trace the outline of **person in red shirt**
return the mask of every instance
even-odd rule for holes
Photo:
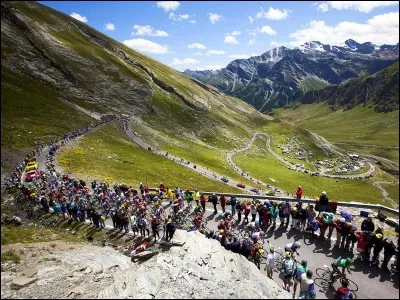
[[[161,182],[159,187],[160,191],[165,192],[165,188],[166,188],[164,184],[162,183],[164,182]]]
[[[246,203],[244,206],[244,220],[246,221],[246,225],[249,221],[248,218],[248,216],[250,212],[250,208],[248,204]]]
[[[227,201],[224,195],[222,195],[219,200],[221,205],[222,211],[224,213],[225,213],[225,209],[226,201]]]
[[[302,188],[303,187],[299,186],[298,187],[296,191],[296,196],[298,200],[300,200],[302,196],[302,191],[303,193]]]
[[[342,279],[341,281],[342,287],[338,288],[334,295],[333,299],[354,299],[353,293],[348,289],[348,285],[349,283],[346,279]]]
[[[206,201],[207,200],[205,195],[203,194],[201,194],[200,198],[200,202],[203,209],[203,211],[205,211],[205,207]]]

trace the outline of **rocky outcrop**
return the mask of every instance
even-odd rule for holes
[[[174,245],[161,243],[158,254],[146,260],[140,260],[136,263],[131,262],[130,258],[111,248],[61,242],[7,245],[7,250],[22,252],[20,265],[9,270],[6,266],[2,266],[1,295],[5,298],[44,298],[48,299],[65,298],[142,298],[173,298],[178,299],[205,298],[222,299],[227,298],[246,299],[287,299],[292,296],[284,291],[253,264],[237,254],[227,251],[215,240],[206,239],[201,233],[177,230],[173,239]]]
[[[261,299],[290,298],[289,294],[281,289],[274,281],[266,277],[256,266],[237,254],[226,250],[215,240],[207,239],[199,232],[188,233],[177,229],[173,242],[185,242],[182,246],[172,247],[167,251],[162,251],[156,256],[136,266],[134,271],[121,272],[115,277],[114,283],[100,292],[98,298],[177,298],[181,299],[204,298],[222,299],[226,298],[245,299]]]

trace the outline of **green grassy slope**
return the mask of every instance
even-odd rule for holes
[[[191,189],[198,188],[204,191],[240,192],[240,190],[226,185],[219,181],[209,179],[191,170],[146,150],[141,148],[127,139],[125,135],[120,132],[120,128],[114,124],[104,126],[95,131],[83,136],[74,146],[63,148],[57,152],[57,162],[69,173],[75,174],[79,178],[84,178],[88,180],[98,179],[102,181],[104,180],[111,184],[115,182],[123,183],[134,186],[138,186],[139,182],[144,182],[151,186],[158,186],[161,181],[168,186],[173,187],[178,186]]]
[[[234,162],[243,169],[247,170],[257,178],[262,180],[289,192],[294,193],[298,185],[303,186],[304,195],[310,197],[318,197],[323,190],[327,191],[329,198],[341,201],[360,201],[370,203],[381,203],[381,195],[379,190],[371,185],[370,179],[364,180],[338,180],[312,176],[308,174],[293,171],[289,170],[273,157],[265,148],[265,140],[258,139],[250,150],[233,156]],[[268,178],[276,180],[276,184]]]

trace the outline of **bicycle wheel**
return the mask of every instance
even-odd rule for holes
[[[353,299],[357,299],[357,296],[355,292],[353,291],[351,291],[352,295],[353,295]]]
[[[314,282],[317,286],[322,288],[325,289],[326,289],[331,285],[329,281],[323,278],[319,278],[321,277],[314,279]]]
[[[247,230],[241,230],[240,232],[241,236],[245,239],[249,239],[250,237],[250,232]]]
[[[349,283],[348,288],[350,291],[355,292],[353,291],[358,291],[358,287],[356,283],[355,282],[351,280],[346,278]]]
[[[329,280],[331,275],[330,272],[330,270],[326,268],[317,268],[316,271],[316,273],[318,276],[327,280]]]

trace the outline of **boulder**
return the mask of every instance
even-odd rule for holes
[[[11,284],[11,289],[18,290],[25,287],[34,282],[38,280],[38,278],[36,277],[30,278],[26,276],[18,276],[14,278]]]

